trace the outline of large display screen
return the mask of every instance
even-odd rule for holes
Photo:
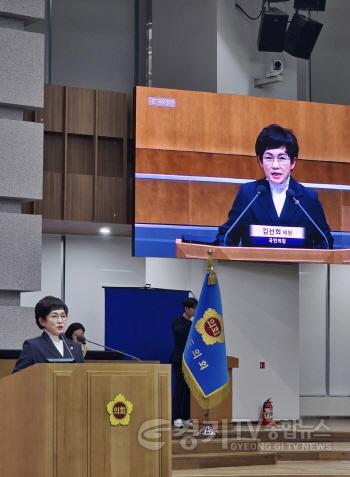
[[[343,106],[222,94],[206,93],[140,87],[136,89],[136,116],[134,256],[206,258],[209,250],[218,259],[281,261],[327,263],[350,263],[350,216],[350,135],[346,134],[350,107]]]

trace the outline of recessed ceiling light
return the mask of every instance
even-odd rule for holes
[[[108,235],[111,234],[111,229],[107,227],[103,227],[99,229],[100,234],[104,235]]]

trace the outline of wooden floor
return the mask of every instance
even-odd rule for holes
[[[282,426],[275,428],[278,434],[277,441],[270,440],[268,429],[260,429],[256,432],[257,428],[253,425],[231,425],[229,434],[233,440],[238,437],[241,439],[254,437],[253,446],[258,441],[258,452],[269,453],[274,453],[277,459],[277,464],[253,465],[227,464],[235,467],[190,468],[176,467],[180,470],[173,470],[172,477],[240,477],[257,477],[261,476],[282,477],[300,477],[305,476],[323,477],[327,476],[332,477],[350,475],[350,419],[346,418],[338,419],[305,419],[296,426],[298,431],[293,438],[283,435]],[[180,452],[178,438],[175,431],[173,449],[175,453]],[[306,428],[320,431],[308,435],[300,434],[300,431]],[[208,452],[218,452],[217,443],[215,449],[208,446]],[[215,465],[224,463],[219,454]],[[201,445],[198,445],[198,452],[203,452]],[[254,436],[249,434],[254,427]],[[238,429],[240,435],[235,435]],[[206,467],[202,464],[197,467]],[[205,452],[201,455],[205,456]]]

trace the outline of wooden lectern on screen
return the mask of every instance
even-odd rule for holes
[[[1,453],[0,466],[0,475],[12,477],[136,477],[171,477],[170,366],[145,363],[93,363],[89,364],[37,364],[0,380],[0,407],[1,411],[0,444]],[[106,405],[121,393],[132,405],[129,425],[111,425]],[[155,431],[152,435],[144,431],[151,428]],[[157,428],[157,422],[152,420],[165,420]]]

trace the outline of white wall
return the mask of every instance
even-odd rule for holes
[[[217,262],[216,266],[221,290],[224,318],[227,353],[240,358],[240,368],[234,371],[234,391],[233,410],[235,419],[259,419],[263,402],[271,396],[274,401],[274,408],[276,419],[297,419],[299,415],[299,373],[298,352],[299,348],[298,315],[295,305],[299,301],[298,278],[298,265],[258,264],[246,264],[227,262]],[[183,288],[192,290],[198,298],[201,289],[207,262],[201,260],[159,259],[148,258],[146,262],[146,280],[154,286],[162,286],[168,288]],[[259,361],[265,361],[267,365],[266,369],[259,369]]]
[[[216,92],[216,40],[217,36],[216,27],[216,0],[152,0],[152,86],[159,87]]]
[[[335,416],[342,417],[348,417],[350,414],[350,396],[324,396],[320,397],[300,396],[300,416],[313,416],[322,417],[320,416],[331,417]]]
[[[238,419],[259,419],[262,402],[270,396],[274,401],[276,418],[298,418],[299,377],[298,372],[298,314],[295,310],[295,305],[298,301],[298,267],[289,265],[227,263],[217,263],[217,270],[222,294],[227,350],[228,354],[239,357],[241,367],[234,371],[234,416]],[[94,341],[104,343],[104,285],[127,286],[142,286],[146,283],[151,283],[153,287],[176,289],[190,289],[198,298],[202,286],[206,265],[206,261],[196,260],[144,258],[131,258],[131,239],[118,237],[91,237],[67,236],[66,241],[66,301],[69,307],[70,321],[79,321],[86,325],[88,335]],[[43,236],[43,280],[48,283],[58,282],[58,268],[52,266],[61,252],[59,237]],[[268,367],[264,370],[259,370],[259,361],[266,361]],[[36,297],[31,293],[31,305],[35,305]],[[44,295],[43,290],[37,297]]]
[[[349,309],[350,300],[349,295],[350,267],[345,265],[330,265],[329,270],[329,305],[327,301],[327,267],[323,265],[302,265],[301,269],[300,282],[301,297],[300,304],[300,362],[301,386],[300,415],[331,416],[350,416],[350,384],[349,369],[350,353],[349,340],[350,332]],[[327,395],[326,382],[326,368],[329,361],[329,391]],[[326,341],[329,334],[329,353],[327,350]],[[329,307],[329,316],[327,319],[327,311]]]
[[[63,258],[62,239],[60,235],[44,235],[42,243],[42,253],[41,276],[41,291],[21,293],[21,306],[30,307],[34,307],[37,301],[39,301],[43,296],[51,295],[61,297],[62,295],[62,276]]]
[[[286,53],[280,53],[258,52],[257,41],[260,20],[253,21],[244,16],[234,5],[233,0],[219,0],[217,4],[217,88],[218,92],[276,98],[297,99],[297,60]],[[260,88],[254,88],[254,78],[262,78],[269,69],[272,59],[281,59],[284,64],[284,82]],[[251,16],[255,16],[261,10],[261,0],[240,0],[239,3]],[[278,8],[291,12],[292,10],[289,4],[279,4]]]
[[[298,353],[299,349],[298,314],[295,305],[298,301],[298,265],[246,264],[227,262],[217,262],[216,266],[220,283],[224,316],[227,353],[240,358],[240,368],[234,371],[234,399],[233,403],[234,417],[238,419],[250,419],[257,420],[260,416],[263,401],[271,396],[274,401],[275,416],[280,419],[297,419],[299,415],[299,372]],[[147,275],[151,284],[157,286],[166,283],[166,288],[190,288],[198,297],[200,292],[205,271],[206,263],[199,260],[147,259]],[[265,361],[267,365],[266,369],[259,369],[259,361]]]
[[[326,391],[326,329],[327,325],[326,321],[327,315],[327,266],[320,264],[300,264],[299,275],[299,322],[300,344],[299,364],[300,366],[300,395],[325,395]]]
[[[125,92],[131,92],[134,84],[134,70],[135,52],[134,48],[135,20],[134,2],[129,0],[73,0],[52,0],[52,55],[51,59],[52,71],[51,83]]]
[[[240,358],[240,368],[235,372],[234,417],[244,419],[256,419],[260,417],[261,407],[264,400],[270,397],[274,400],[274,413],[277,419],[296,419],[299,415],[298,314],[294,306],[298,301],[298,265],[288,265],[221,262],[218,267],[224,311],[227,353]],[[259,369],[260,361],[266,361],[266,369]]]
[[[350,267],[345,265],[334,265],[330,267],[330,365],[330,394],[337,395],[350,395],[350,374],[349,370],[350,356],[350,347],[349,343],[350,339],[350,298],[349,294],[350,272]]]
[[[200,277],[203,277],[206,269],[206,263],[200,260],[155,258],[146,258],[146,282],[152,284],[152,287],[156,287],[179,290],[183,289],[191,291],[198,300],[202,285]]]
[[[349,50],[350,36],[349,20],[350,14],[350,4],[349,0],[329,0],[326,4],[326,11],[313,14],[313,18],[324,25],[312,54],[311,67],[311,93],[312,101],[324,102],[340,104],[350,104],[350,94],[349,90],[350,76]]]
[[[66,263],[65,298],[70,310],[70,321],[82,322],[86,327],[86,335],[98,343],[104,343],[104,286],[145,286],[145,259],[131,257],[131,239],[123,237],[94,237],[68,236],[66,240]]]

